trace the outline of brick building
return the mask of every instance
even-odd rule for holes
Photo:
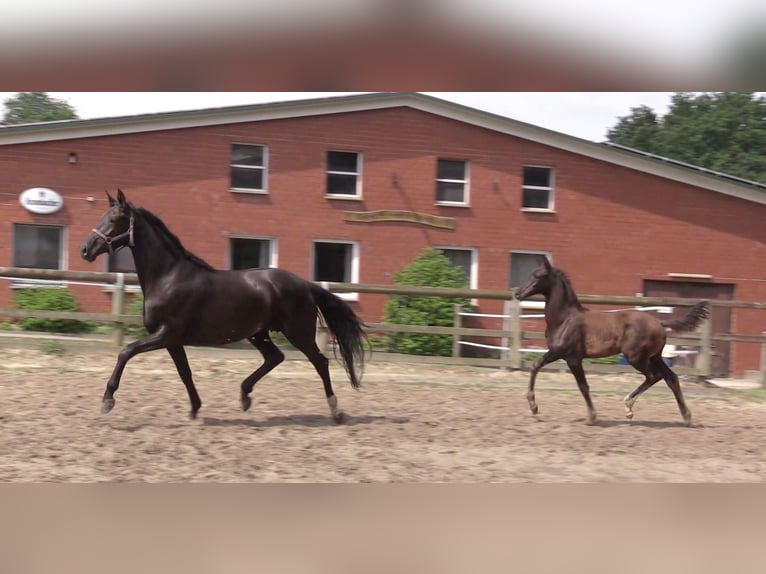
[[[310,279],[386,284],[426,246],[438,247],[470,273],[472,288],[504,289],[522,282],[542,252],[569,272],[578,293],[625,295],[669,295],[766,301],[766,187],[668,160],[577,138],[419,94],[386,93],[105,119],[83,120],[0,128],[0,265],[85,270],[131,270],[128,252],[89,265],[79,257],[79,246],[107,207],[103,190],[123,189],[131,201],[158,214],[192,251],[218,268],[278,265]],[[714,329],[756,335],[766,328],[758,311],[721,310]],[[758,368],[759,350],[756,345],[732,344],[724,358],[733,373]],[[379,321],[385,298],[362,294],[352,304],[367,321]],[[84,310],[106,309],[110,292],[74,287]],[[8,305],[11,288],[1,285],[0,306]],[[498,312],[498,303],[481,302],[483,312]]]

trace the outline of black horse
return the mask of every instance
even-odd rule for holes
[[[686,424],[691,425],[691,413],[685,402],[678,377],[663,360],[661,354],[666,341],[667,331],[681,332],[694,330],[709,314],[707,301],[700,301],[682,318],[670,321],[662,321],[645,313],[634,310],[623,310],[615,312],[592,312],[581,305],[566,274],[562,270],[552,267],[547,258],[543,258],[541,266],[516,290],[516,296],[520,301],[539,293],[545,298],[546,341],[549,349],[532,367],[527,396],[531,412],[537,415],[538,409],[535,399],[535,380],[538,372],[545,365],[559,359],[565,360],[574,376],[588,408],[588,420],[593,423],[596,417],[582,363],[584,358],[604,357],[623,353],[629,363],[645,376],[645,381],[624,399],[626,416],[633,418],[633,406],[638,396],[663,378],[674,394],[681,414]]]
[[[269,336],[271,331],[280,332],[311,361],[322,380],[326,397],[334,420],[340,423],[344,418],[332,389],[327,360],[314,342],[319,311],[335,337],[342,361],[354,389],[361,385],[356,366],[363,368],[366,338],[362,323],[349,306],[334,294],[288,271],[274,268],[224,271],[217,270],[185,249],[179,240],[155,214],[128,202],[120,189],[116,200],[107,193],[109,208],[82,246],[82,257],[91,263],[100,254],[129,246],[133,253],[138,277],[144,296],[143,320],[149,334],[129,344],[121,350],[103,397],[102,410],[105,414],[113,408],[122,373],[128,361],[137,354],[163,348],[167,349],[187,390],[191,404],[190,418],[195,418],[201,405],[184,349],[184,345],[215,346],[246,339],[263,354],[264,363],[241,383],[241,406],[246,412],[251,406],[250,394],[256,382],[284,360],[284,356]]]

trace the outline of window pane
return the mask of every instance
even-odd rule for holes
[[[263,146],[232,144],[232,151],[231,164],[255,166],[263,166]]]
[[[45,226],[23,225],[14,225],[14,250],[13,265],[19,267],[50,269],[60,269],[61,239],[61,228]]]
[[[510,258],[510,269],[509,288],[517,288],[537,269],[540,264],[542,257],[548,256],[543,253],[511,253]]]
[[[445,160],[438,160],[437,175],[437,179],[448,179],[465,180],[465,161]]]
[[[341,282],[350,282],[351,278],[351,268],[352,246],[348,244],[336,243],[315,243],[314,263],[314,280],[318,281]]]
[[[233,238],[230,240],[231,254],[231,269],[265,268],[270,266],[270,240],[261,239]]]
[[[545,190],[527,189],[523,189],[523,203],[522,207],[527,208],[549,209],[549,191]]]
[[[263,189],[263,170],[254,168],[243,168],[231,167],[231,188],[252,189],[259,190]]]
[[[466,286],[468,286],[471,274],[471,258],[472,252],[468,250],[456,249],[455,250],[449,249],[439,249],[451,262],[454,266],[458,267],[463,271],[465,278]]]
[[[550,182],[551,168],[543,167],[530,167],[524,166],[523,171],[524,176],[523,185],[525,186],[546,187],[550,187]]]
[[[131,249],[125,247],[108,256],[108,272],[119,272],[128,273],[135,272],[135,263]]]
[[[354,152],[345,152],[329,151],[327,155],[328,171],[340,171],[344,172],[357,173],[358,166],[357,162],[358,154]]]
[[[356,195],[357,193],[356,175],[327,174],[327,193],[330,194]]]
[[[439,181],[437,183],[437,201],[452,202],[464,202],[464,184]]]

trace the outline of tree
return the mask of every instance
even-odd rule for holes
[[[20,92],[15,96],[4,101],[5,110],[2,125],[10,125],[54,121],[61,120],[78,119],[75,109],[65,101],[52,98],[45,92]]]
[[[384,312],[384,321],[396,324],[431,326],[452,326],[454,318],[454,304],[468,305],[468,299],[452,299],[428,296],[403,296],[395,295],[389,299]],[[464,288],[468,288],[468,281],[462,269],[456,266],[438,249],[426,249],[408,266],[394,277],[396,285]],[[452,349],[452,337],[448,335],[436,335],[405,333],[393,333],[387,338],[389,351],[423,355],[450,356]]]
[[[616,126],[608,131],[607,137],[608,141],[751,180],[766,183],[766,98],[751,92],[696,93],[674,93],[667,115],[659,118],[647,105],[632,109],[628,116],[620,117]]]

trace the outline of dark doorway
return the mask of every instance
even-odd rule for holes
[[[648,297],[675,297],[714,300],[732,300],[735,286],[731,284],[710,283],[704,282],[676,281],[644,280],[644,295]],[[713,341],[712,373],[713,377],[729,377],[730,355],[730,343],[723,341]],[[713,334],[722,333],[729,333],[731,329],[731,308],[723,307],[712,307],[712,330]],[[672,318],[680,317],[687,312],[688,308],[674,308]],[[665,314],[662,319],[669,318]]]

